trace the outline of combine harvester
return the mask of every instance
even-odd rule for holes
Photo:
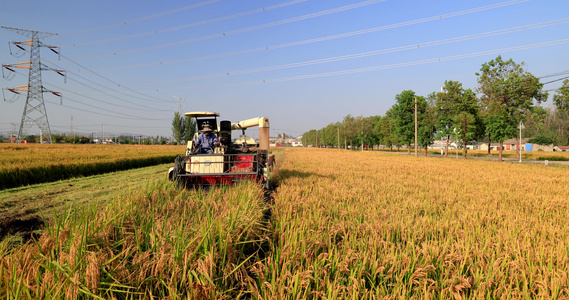
[[[204,126],[209,127],[219,140],[219,145],[211,148],[202,148],[195,143],[199,135],[196,133],[192,141],[188,141],[185,155],[176,157],[174,167],[169,168],[168,179],[178,182],[180,186],[191,187],[203,187],[215,185],[231,184],[245,180],[251,180],[261,184],[267,189],[269,188],[268,173],[269,133],[269,119],[265,117],[254,118],[234,123],[225,120],[218,123],[217,119],[220,115],[215,112],[189,112],[184,115],[195,119],[198,131],[202,132]],[[259,126],[259,143],[245,135],[245,129]],[[232,130],[241,130],[242,136],[232,142]]]

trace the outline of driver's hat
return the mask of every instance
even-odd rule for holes
[[[213,131],[210,126],[209,124],[204,124],[202,128],[202,132],[205,133],[211,132]]]

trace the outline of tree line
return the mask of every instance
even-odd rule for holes
[[[448,155],[448,145],[451,138],[461,142],[465,159],[467,142],[483,141],[489,143],[499,143],[499,160],[502,160],[503,141],[518,137],[520,121],[524,123],[523,137],[531,137],[530,143],[565,145],[569,143],[567,131],[569,126],[569,80],[564,80],[563,85],[553,96],[554,109],[542,108],[541,103],[547,101],[548,95],[539,79],[525,69],[525,63],[518,64],[511,59],[504,60],[499,56],[481,65],[480,71],[476,73],[478,86],[475,90],[463,87],[461,82],[449,80],[445,82],[440,92],[433,92],[425,97],[418,95],[412,90],[405,90],[395,96],[396,103],[382,116],[372,116],[368,117],[347,115],[341,122],[332,123],[319,130],[311,130],[303,134],[302,141],[304,145],[346,147],[360,147],[364,145],[383,145],[391,148],[406,145],[410,154],[410,148],[415,142],[415,102],[417,102],[418,147],[423,148],[427,153],[427,147],[436,139],[447,139],[446,155]]]
[[[172,122],[172,131],[173,137],[176,143],[180,144],[183,142],[187,142],[192,140],[194,135],[197,131],[196,126],[196,122],[192,118],[183,115],[178,112],[175,112]]]

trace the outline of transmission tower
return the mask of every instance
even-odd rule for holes
[[[42,65],[40,59],[40,47],[47,47],[54,52],[58,54],[58,47],[43,45],[39,40],[52,35],[57,34],[30,30],[1,26],[3,28],[31,38],[31,40],[20,42],[10,42],[20,49],[25,50],[22,45],[30,46],[30,61],[9,65],[3,65],[3,68],[15,73],[14,68],[29,69],[28,85],[19,86],[14,88],[7,88],[3,89],[18,95],[23,91],[27,92],[27,96],[18,134],[18,142],[22,141],[29,133],[34,123],[37,124],[40,130],[40,135],[44,137],[47,143],[52,143],[51,132],[43,97],[43,92],[49,92],[57,96],[61,97],[60,93],[45,89],[42,85],[41,74],[41,70],[52,70],[65,77],[63,70],[56,70]],[[39,141],[43,143],[42,137]],[[5,97],[4,101],[9,101]]]

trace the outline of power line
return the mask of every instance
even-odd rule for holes
[[[118,127],[131,128],[134,126],[130,125],[124,125],[110,124],[106,123],[103,125],[111,127]],[[144,128],[149,129],[158,128],[163,129],[172,128],[170,127],[166,127],[146,126],[136,126],[136,128]],[[101,124],[86,124],[82,125],[74,125],[74,127],[90,127],[101,126]],[[61,128],[67,128],[64,126],[58,126]]]
[[[563,44],[569,43],[569,39],[559,40],[541,43],[536,43],[527,45],[505,48],[494,50],[484,51],[466,54],[423,60],[405,63],[396,64],[372,67],[339,71],[314,74],[271,79],[266,80],[263,82],[279,82],[302,79],[314,78],[348,74],[387,69],[425,64],[430,63],[448,61],[494,54],[499,54],[505,52],[509,52],[525,50]]]
[[[539,77],[537,78],[543,79],[541,78],[546,78],[558,76],[569,74],[569,70],[564,70],[566,71],[563,71],[547,75]]]
[[[445,57],[422,60],[386,65],[363,68],[345,70],[321,73],[303,75],[277,78],[260,80],[229,84],[213,85],[205,86],[203,85],[191,87],[187,87],[188,89],[205,88],[209,88],[223,86],[237,86],[257,84],[282,82],[289,81],[325,77],[373,71],[396,68],[420,65],[438,62],[442,62],[489,55],[525,50],[558,45],[569,43],[569,39],[562,39],[548,42],[530,44],[526,45],[478,52]]]
[[[118,52],[109,53],[85,58],[80,58],[77,60],[85,60],[89,59],[107,57],[128,54],[145,51],[158,49],[180,45],[206,40],[252,31],[289,23],[295,22],[326,15],[344,11],[386,1],[388,0],[367,0],[362,2],[327,10],[300,16],[278,21],[255,26],[220,33],[184,40],[176,42],[152,46]],[[519,1],[530,1],[528,0],[516,0]]]
[[[78,93],[58,86],[53,84],[47,84],[48,86],[52,86],[67,92],[72,93],[85,98],[111,105],[125,108],[129,109],[133,109],[149,111],[159,111],[170,112],[170,110],[159,109],[150,107],[143,106],[123,99],[118,98],[108,93],[102,91],[93,87],[71,78],[71,80],[86,87],[107,95],[113,98],[127,102],[136,105],[143,107],[144,109],[125,106],[119,104],[107,102],[103,100],[98,99],[86,95],[82,95]],[[115,112],[89,104],[84,103],[82,102],[66,96],[66,99],[70,99],[75,102],[94,108],[113,113]],[[84,110],[70,106],[55,103],[50,101],[45,101],[53,104],[58,105],[75,109],[88,112],[95,113],[91,111]],[[108,115],[97,113],[96,114],[117,118],[117,116]],[[25,76],[16,70],[15,69],[15,74]],[[132,116],[132,119],[139,120],[139,117]],[[91,81],[80,76],[78,76],[91,82]],[[157,120],[155,119],[147,119],[150,120]]]
[[[55,105],[64,107],[93,114],[105,116],[115,118],[125,119],[136,120],[146,120],[150,121],[165,120],[163,119],[143,118],[126,114],[121,114],[117,116],[101,113],[95,112],[91,110],[88,110],[75,107],[65,104],[61,104],[52,102],[50,101],[45,101],[47,102]],[[116,113],[116,112],[109,110],[101,108],[73,99],[70,99],[73,101],[89,107],[105,111],[112,113]]]
[[[128,100],[117,97],[111,94],[96,88],[88,85],[75,79],[71,77],[69,79],[82,85],[89,88],[113,98],[135,105],[149,109],[154,110],[160,110],[162,109],[158,109],[139,104]],[[109,87],[105,86],[102,85],[94,81],[84,77],[74,72],[68,72],[72,74],[73,74],[79,78],[106,89],[110,89]],[[132,97],[134,97],[123,92],[114,90],[117,93],[128,96]],[[145,100],[143,99],[137,98],[137,99],[141,100]],[[161,110],[164,111],[168,111],[166,110]],[[130,88],[127,89],[131,90]],[[160,101],[163,102],[165,101]]]
[[[89,99],[107,104],[125,108],[129,109],[133,109],[149,111],[157,111],[170,112],[170,110],[162,109],[155,108],[142,105],[120,98],[108,93],[88,85],[72,78],[69,79],[79,84],[115,99],[129,103],[144,108],[138,108],[125,106],[118,104],[109,102],[85,95],[80,94],[53,84],[48,84],[49,86],[53,86],[57,88]],[[92,81],[72,72],[70,72],[85,80],[102,87],[108,88],[104,86]],[[15,74],[25,76],[17,71],[19,70],[14,70]],[[90,105],[96,109],[98,107]],[[131,95],[125,94],[129,97]],[[54,63],[47,61],[52,64]]]
[[[547,84],[548,84],[559,81],[566,79],[568,79],[569,77],[569,76],[565,76],[567,77],[564,77],[557,79],[547,82],[543,83],[544,85]]]
[[[164,83],[180,82],[201,79],[215,78],[253,73],[266,71],[270,71],[283,69],[297,67],[340,61],[365,57],[389,53],[411,50],[434,46],[470,40],[494,36],[510,33],[523,31],[531,29],[542,28],[548,26],[563,24],[569,22],[569,18],[544,22],[488,32],[464,36],[441,40],[398,47],[348,55],[334,57],[274,66],[252,69],[196,76],[189,77],[172,80],[165,80],[131,84],[131,86]]]
[[[68,92],[76,95],[82,97],[106,104],[119,107],[130,109],[145,111],[167,111],[169,112],[171,110],[167,110],[152,108],[139,108],[121,105],[119,104],[109,102],[99,99],[85,95],[80,94],[76,92],[51,84],[48,84],[60,90]]]
[[[112,83],[117,86],[120,87],[124,88],[128,90],[144,97],[148,97],[147,95],[131,89],[104,76],[88,68],[63,55],[61,55],[62,57],[75,64],[79,66],[83,69],[107,81]],[[156,102],[164,102],[164,100],[163,99],[155,98],[152,97],[152,99],[158,99],[156,100],[137,98],[137,99],[145,101]],[[116,91],[119,93],[130,97],[134,97],[134,96],[126,94],[126,93],[120,91]],[[84,78],[79,75],[75,73],[70,71],[70,73],[72,73],[79,77]],[[103,87],[105,86],[99,85]]]
[[[144,21],[174,13],[199,7],[221,1],[219,0],[209,0],[203,2],[164,12],[135,19],[128,21],[118,23],[101,27],[86,30],[65,35],[59,36],[60,38],[78,35],[109,29],[130,24],[138,22]]]
[[[339,34],[298,41],[282,44],[262,47],[238,51],[218,54],[209,55],[178,60],[141,64],[102,68],[97,68],[97,70],[107,70],[122,69],[160,65],[187,62],[192,61],[209,59],[237,55],[264,51],[302,45],[348,37],[391,29],[423,23],[433,21],[449,18],[502,7],[529,1],[530,0],[513,0],[496,4],[445,14],[403,22],[377,27],[371,28]]]
[[[119,41],[122,40],[163,33],[172,31],[179,30],[202,25],[218,22],[262,12],[284,7],[291,5],[301,3],[309,0],[295,0],[284,3],[249,11],[227,16],[217,18],[193,23],[188,24],[184,25],[160,30],[156,30],[137,34],[115,38],[96,41],[86,42],[84,43],[65,45],[61,47],[68,47],[72,46],[77,47],[96,44]]]

